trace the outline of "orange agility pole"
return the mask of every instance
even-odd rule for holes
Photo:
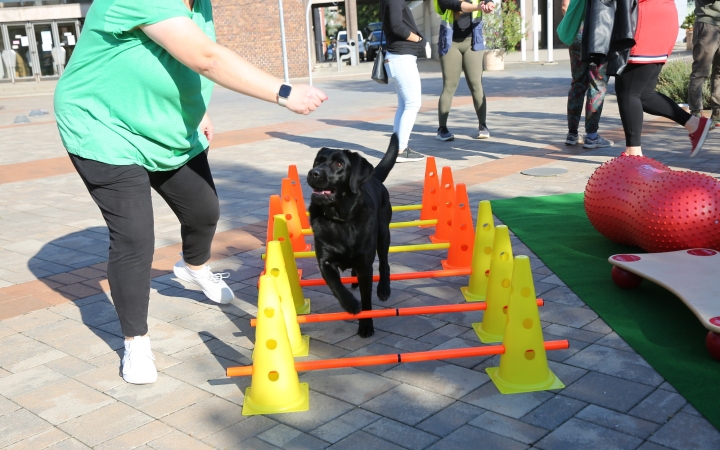
[[[475,311],[481,311],[486,309],[486,302],[479,303],[468,303],[430,306],[420,307],[392,308],[379,310],[363,311],[355,315],[343,312],[297,316],[297,323],[314,323],[335,321],[350,320],[404,316],[452,313]],[[537,306],[544,306],[544,299],[537,299]],[[251,319],[250,326],[256,326],[257,319]]]
[[[505,351],[505,345],[489,346],[407,353],[332,359],[311,361],[295,362],[296,371],[306,371],[377,365],[416,362],[447,359],[497,355],[502,355]],[[230,377],[249,376],[253,374],[253,366],[227,367],[226,374]],[[561,350],[569,348],[569,342],[565,340],[543,342],[545,350]]]
[[[439,270],[434,271],[412,272],[392,274],[390,276],[390,280],[395,281],[415,279],[435,278],[442,277],[467,276],[471,274],[471,269],[465,269]],[[320,286],[327,284],[324,279],[320,278],[318,279],[312,279],[300,280],[301,287]],[[342,277],[340,281],[344,284],[357,283],[357,277]],[[373,275],[373,282],[379,281],[379,275]]]

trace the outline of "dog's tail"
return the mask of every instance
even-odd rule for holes
[[[380,181],[384,182],[395,164],[399,151],[399,141],[397,135],[393,132],[390,143],[385,155],[375,168],[374,173],[374,177]]]

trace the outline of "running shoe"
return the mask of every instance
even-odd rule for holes
[[[437,132],[436,139],[442,141],[447,141],[454,140],[454,134],[450,133],[447,127],[439,127]]]
[[[691,148],[690,157],[694,157],[699,152],[703,145],[710,129],[711,121],[707,118],[702,117],[698,126],[697,130],[689,135],[691,142],[692,147]]]
[[[405,162],[412,162],[421,161],[425,159],[425,155],[412,150],[409,147],[404,150],[400,152],[396,160],[396,162],[400,163]]]
[[[488,129],[485,124],[481,124],[480,126],[479,124],[479,129],[477,137],[477,139],[486,139],[490,138],[490,133]]]
[[[608,147],[612,147],[614,143],[613,141],[610,141],[602,137],[598,134],[595,139],[586,136],[584,141],[583,148],[592,149]]]

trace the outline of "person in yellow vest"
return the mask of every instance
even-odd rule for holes
[[[460,74],[464,72],[473,100],[474,107],[479,121],[478,139],[485,139],[491,137],[486,124],[486,100],[482,85],[483,57],[485,48],[482,31],[482,13],[492,13],[496,4],[491,0],[434,0],[436,11],[442,16],[438,46],[443,78],[443,89],[438,106],[439,126],[436,139],[443,141],[454,140],[454,135],[447,129],[447,121],[455,92],[459,82]]]

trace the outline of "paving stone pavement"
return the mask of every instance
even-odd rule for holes
[[[261,269],[268,196],[277,192],[288,164],[297,164],[301,174],[309,170],[315,151],[322,146],[350,148],[377,162],[387,146],[396,99],[391,87],[382,87],[364,77],[317,81],[332,99],[311,117],[293,116],[282,110],[217,88],[210,111],[224,146],[209,153],[221,202],[221,216],[212,264],[215,270],[228,272],[237,300],[228,305],[216,305],[168,271],[178,257],[179,226],[171,210],[155,195],[156,262],[150,304],[150,334],[160,375],[155,385],[131,386],[119,377],[122,337],[105,278],[108,239],[105,224],[75,173],[36,177],[31,169],[64,156],[51,114],[37,118],[27,125],[11,125],[11,116],[27,109],[52,109],[52,96],[0,98],[3,164],[26,178],[2,184],[0,203],[0,448],[25,449],[219,448],[348,449],[371,446],[378,449],[689,449],[720,449],[720,433],[615,333],[514,235],[513,253],[530,255],[537,292],[548,302],[540,311],[545,339],[569,339],[571,348],[549,353],[550,367],[567,386],[564,390],[501,396],[483,369],[498,364],[498,356],[302,373],[301,380],[310,383],[311,410],[301,413],[246,417],[239,414],[249,379],[225,377],[226,367],[249,364],[255,335],[248,321],[257,313],[257,277]],[[479,200],[580,192],[597,165],[619,154],[622,146],[589,151],[562,145],[566,131],[565,97],[569,82],[569,66],[509,65],[506,71],[485,73],[491,140],[472,140],[476,122],[466,85],[459,88],[449,126],[458,139],[444,144],[435,140],[436,104],[442,81],[436,63],[422,61],[424,103],[409,145],[454,169],[457,181],[466,182],[474,206]],[[376,334],[360,340],[353,322],[314,324],[303,329],[311,338],[310,359],[475,346],[479,342],[470,324],[481,320],[481,313],[376,319]],[[717,176],[720,168],[720,141],[712,134],[698,158],[686,158],[687,138],[678,126],[646,118],[645,153],[677,169],[691,169]],[[375,302],[376,308],[461,303],[462,278],[395,281],[389,302]],[[395,204],[419,203],[423,164],[397,164],[387,183]],[[438,251],[391,255],[392,271],[438,269],[442,256]],[[623,142],[615,96],[607,96],[600,133],[611,139]],[[340,311],[327,287],[305,289],[315,312]],[[430,230],[406,229],[392,231],[393,243],[426,243]],[[541,166],[567,168],[567,174],[546,178],[526,177],[519,170]],[[303,260],[299,265],[307,276],[318,275],[315,261]],[[394,220],[415,220],[417,212],[396,213]]]

